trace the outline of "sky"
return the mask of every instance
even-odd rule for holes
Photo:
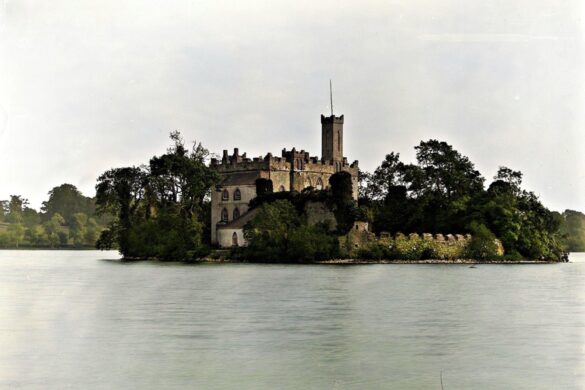
[[[389,152],[399,152],[404,162],[414,162],[416,144],[432,138],[446,141],[471,159],[489,183],[500,165],[524,172],[524,187],[537,193],[548,208],[561,211],[567,208],[585,211],[585,114],[584,7],[576,0],[524,0],[278,1],[254,1],[44,0],[0,0],[0,200],[17,193],[29,199],[31,206],[38,209],[51,187],[70,182],[88,196],[94,196],[96,177],[109,168],[147,163],[152,156],[164,153],[169,144],[168,133],[178,128],[186,141],[199,141],[214,154],[236,147],[254,157],[295,147],[320,155],[320,115],[329,113],[329,82],[332,78],[335,114],[345,114],[344,151],[350,161],[359,160],[361,169],[372,171]]]

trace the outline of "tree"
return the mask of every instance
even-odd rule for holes
[[[107,230],[108,233],[101,232],[104,235],[111,235],[111,233],[115,233],[117,243],[121,253],[126,257],[129,253],[129,236],[132,225],[132,219],[144,196],[147,172],[143,168],[137,167],[128,167],[124,168],[118,168],[107,171],[98,178],[98,183],[96,186],[96,210],[98,214],[108,213],[117,216],[116,221],[112,222]]]
[[[559,228],[563,221],[563,217],[545,208],[534,194],[521,189],[522,173],[506,167],[500,167],[488,189],[484,190],[484,180],[471,161],[445,142],[430,140],[415,147],[417,164],[401,164],[396,154],[389,154],[368,180],[370,199],[365,203],[373,216],[374,231],[386,230],[394,233],[399,230],[422,233],[466,233],[475,229],[485,236],[489,231],[501,240],[507,252],[514,258],[547,259],[557,259],[561,256],[563,243]]]
[[[246,224],[244,228],[244,235],[249,245],[246,249],[246,253],[251,259],[262,260],[282,261],[283,258],[289,250],[290,242],[290,237],[294,229],[300,226],[301,222],[296,210],[292,203],[287,200],[277,200],[271,203],[266,203],[260,206],[258,213],[254,219]]]
[[[366,173],[362,174],[365,186],[363,197],[370,200],[382,200],[387,196],[390,187],[402,184],[402,179],[404,168],[404,164],[400,161],[400,157],[399,153],[391,153],[386,155],[380,166],[370,175]]]
[[[26,237],[28,241],[29,241],[31,245],[39,247],[40,246],[44,246],[48,244],[48,237],[43,226],[38,224],[27,229],[26,233]]]
[[[0,201],[0,222],[4,222],[6,219],[9,213],[9,201],[5,200],[1,200],[3,201]]]
[[[43,224],[50,246],[53,248],[60,243],[62,244],[63,230],[63,226],[65,222],[64,218],[58,213],[55,213],[50,219]]]
[[[28,228],[30,228],[37,225],[41,223],[41,219],[39,213],[35,210],[31,208],[25,206],[22,211],[22,221],[24,225]]]
[[[202,217],[207,215],[207,205],[211,187],[218,181],[218,175],[205,164],[209,153],[201,144],[194,143],[190,151],[186,148],[179,132],[172,132],[170,136],[173,143],[166,153],[152,158],[148,166],[111,169],[101,175],[96,186],[96,204],[98,213],[109,213],[116,216],[107,229],[101,232],[97,245],[101,249],[110,248],[116,245],[124,257],[156,257],[160,259],[182,259],[202,255],[207,251],[207,247],[203,242],[203,226]]]
[[[79,212],[84,213],[87,215],[93,215],[95,207],[94,202],[91,198],[82,195],[81,193],[74,185],[65,183],[50,190],[48,194],[50,199],[42,203],[41,209],[44,214],[46,220],[50,219],[54,213],[58,213],[63,217],[68,225],[72,223],[73,215]]]
[[[99,225],[94,218],[89,218],[85,227],[84,235],[83,240],[84,245],[89,246],[95,246],[100,234],[100,230],[101,230]]]
[[[17,222],[9,225],[7,229],[10,244],[15,247],[18,248],[21,242],[23,241],[25,232],[25,228],[23,224],[19,222]]]
[[[585,252],[585,214],[572,210],[565,210],[561,217],[562,219],[561,231],[564,236],[564,242],[568,250],[572,252]]]
[[[500,182],[507,184],[513,191],[516,195],[520,192],[521,188],[523,174],[519,171],[515,171],[506,167],[500,166],[497,173],[494,177],[495,183]]]
[[[23,223],[23,210],[28,204],[28,199],[23,198],[19,195],[11,195],[8,204],[8,213],[6,221],[10,223]]]
[[[428,192],[440,195],[449,200],[472,194],[478,191],[482,191],[484,180],[480,173],[475,169],[474,165],[467,157],[462,155],[451,146],[445,142],[440,142],[436,140],[430,140],[426,142],[422,142],[415,148],[416,152],[416,156],[419,166],[424,171],[424,181],[419,184]]]
[[[88,222],[88,218],[86,214],[80,212],[72,215],[71,221],[69,225],[70,229],[69,232],[75,246],[79,247],[84,245],[86,242],[86,226]]]

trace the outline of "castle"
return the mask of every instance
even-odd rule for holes
[[[234,148],[234,153],[229,155],[227,149],[223,151],[222,160],[212,159],[211,166],[220,176],[220,181],[211,195],[211,243],[221,247],[246,246],[243,230],[244,225],[254,217],[255,210],[248,211],[249,203],[256,195],[256,179],[266,179],[271,181],[274,191],[300,191],[311,186],[317,190],[326,189],[329,185],[329,179],[334,173],[344,171],[350,173],[352,177],[354,200],[358,198],[358,161],[349,164],[347,158],[343,156],[343,133],[344,115],[327,117],[321,115],[322,157],[311,157],[309,152],[283,149],[280,158],[269,153],[264,157],[247,158],[246,153],[240,154],[238,148]]]

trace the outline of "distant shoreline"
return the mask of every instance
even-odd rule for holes
[[[193,264],[218,263],[269,264],[300,264],[309,265],[313,264],[320,265],[361,265],[384,264],[432,264],[436,265],[457,264],[467,265],[482,264],[507,264],[511,265],[518,264],[547,264],[564,263],[563,261],[547,260],[518,260],[520,261],[459,259],[453,260],[430,259],[424,260],[392,260],[382,259],[378,260],[358,259],[337,259],[318,261],[286,262],[279,262],[227,259],[216,259],[208,257],[202,259],[192,260],[176,260],[176,262],[192,263]],[[0,248],[0,250],[9,251],[38,251],[42,250],[55,251],[63,250],[66,251],[90,251],[98,249],[88,247],[86,248],[36,248]],[[128,257],[119,259],[124,262],[145,261],[158,261],[165,262],[155,258],[130,258]]]
[[[375,260],[353,259],[337,259],[320,261],[300,262],[269,262],[246,260],[216,259],[206,258],[199,260],[193,261],[193,263],[243,263],[266,264],[307,264],[330,265],[359,265],[382,264],[434,264],[438,265],[443,264],[461,264],[465,265],[484,264],[548,264],[563,263],[562,261],[546,260],[524,260],[516,261],[494,260],[478,260],[468,259],[446,260],[435,259],[421,260]],[[133,261],[131,259],[126,261]]]

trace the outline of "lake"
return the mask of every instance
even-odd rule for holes
[[[572,254],[570,263],[539,265],[423,265],[366,265],[356,266],[224,264],[186,265],[148,262],[120,263],[116,252],[80,251],[0,251],[0,388],[89,389],[441,389],[441,375],[444,389],[584,389],[585,381],[585,254]]]

